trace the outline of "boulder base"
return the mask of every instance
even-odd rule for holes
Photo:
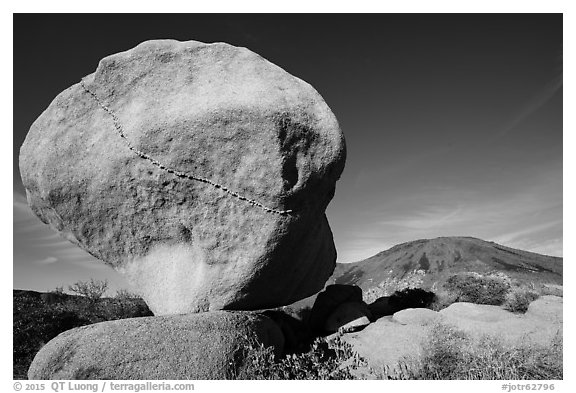
[[[277,355],[283,352],[284,339],[280,328],[268,317],[248,312],[217,312],[170,316],[136,318],[104,322],[73,329],[61,334],[49,342],[38,352],[28,371],[28,377],[35,380],[52,379],[90,379],[131,380],[161,379],[166,380],[189,379],[232,379],[242,366],[250,340],[256,340],[266,346],[273,346]]]

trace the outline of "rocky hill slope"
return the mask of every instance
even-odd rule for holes
[[[492,271],[501,271],[515,279],[526,282],[562,284],[563,264],[562,258],[543,255],[511,248],[472,237],[441,237],[433,239],[423,239],[400,244],[362,261],[346,264],[338,264],[328,284],[355,284],[366,290],[388,279],[401,279],[418,269],[425,272],[423,286],[429,288],[435,283],[442,282],[454,273],[469,271],[481,273]]]

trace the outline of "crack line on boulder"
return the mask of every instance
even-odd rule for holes
[[[269,212],[284,215],[288,215],[293,213],[293,210],[279,210],[268,207],[261,203],[241,195],[231,190],[224,186],[202,177],[192,175],[169,167],[161,163],[145,153],[135,148],[125,134],[122,126],[118,118],[114,112],[100,100],[100,98],[85,85],[84,80],[80,80],[81,87],[85,90],[104,111],[109,114],[113,121],[114,126],[120,136],[125,142],[130,150],[134,152],[137,155],[153,164],[153,165],[178,177],[201,182],[212,186],[238,199]]]

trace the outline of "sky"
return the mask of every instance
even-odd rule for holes
[[[109,280],[112,291],[127,285],[119,275],[42,224],[28,209],[18,167],[18,151],[32,123],[59,93],[94,71],[101,57],[129,49],[145,40],[164,38],[228,43],[248,48],[314,86],[335,113],[346,138],[348,160],[327,213],[341,264],[361,260],[402,242],[441,236],[472,236],[529,251],[558,256],[563,256],[563,171],[562,164],[563,45],[562,14],[439,14],[193,15],[16,15],[14,19],[13,132],[13,288],[47,290],[92,278]]]

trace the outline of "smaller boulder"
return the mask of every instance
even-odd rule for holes
[[[342,336],[342,340],[352,346],[354,351],[366,360],[371,368],[375,370],[386,368],[393,371],[398,365],[400,360],[404,358],[417,358],[420,353],[423,342],[427,339],[428,335],[429,327],[414,325],[402,325],[391,320],[391,317],[384,317],[371,324],[361,331],[356,333],[346,334]]]
[[[371,313],[370,312],[367,305],[363,302],[346,302],[337,307],[331,315],[327,319],[324,326],[324,331],[332,333],[337,331],[348,332],[357,330],[370,324]]]
[[[269,318],[255,313],[215,311],[206,313],[134,318],[102,322],[66,331],[50,341],[37,353],[28,371],[28,377],[32,380],[58,379],[129,380],[232,379],[241,374],[251,345],[273,346],[277,356],[283,352],[284,339],[280,328]]]
[[[439,312],[424,308],[409,308],[397,312],[393,315],[392,319],[397,322],[403,325],[413,325],[426,326],[434,323],[443,317]]]
[[[320,332],[324,330],[324,327],[329,316],[342,304],[348,302],[363,302],[362,297],[362,290],[359,286],[351,285],[333,284],[326,287],[324,291],[320,292],[316,298],[310,314],[309,321],[310,328],[315,332]]]
[[[503,309],[499,306],[478,304],[466,302],[457,302],[438,312],[444,316],[451,318],[471,320],[483,322],[494,322],[506,320],[514,317],[513,314]]]

